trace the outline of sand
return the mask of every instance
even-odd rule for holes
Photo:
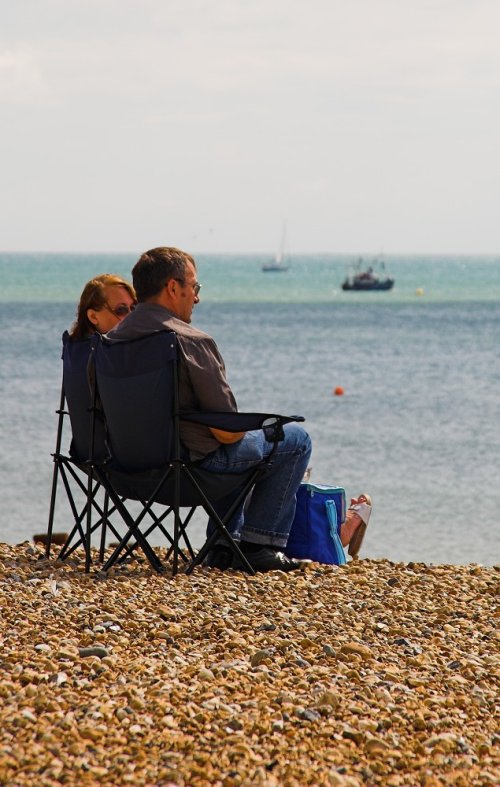
[[[250,575],[199,568],[190,576],[155,575],[141,558],[103,575],[95,566],[85,575],[81,555],[63,564],[45,560],[43,549],[28,542],[16,546],[0,545],[0,662],[0,785],[18,785],[264,785],[494,785],[500,783],[498,711],[498,627],[495,619],[500,567],[458,566],[361,560],[339,568],[312,564],[300,572]]]

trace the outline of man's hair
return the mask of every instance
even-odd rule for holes
[[[190,261],[196,270],[196,264],[191,255],[174,247],[157,247],[146,252],[141,256],[133,268],[132,272],[134,288],[139,302],[143,302],[159,294],[167,282],[171,279],[177,279],[184,282],[187,265]]]

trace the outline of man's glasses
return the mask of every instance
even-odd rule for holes
[[[117,317],[124,317],[135,309],[136,304],[131,304],[131,306],[124,304],[120,304],[113,308],[106,303],[105,307]]]
[[[194,283],[190,283],[193,289],[195,295],[196,297],[199,293],[202,285],[200,283],[196,282]],[[180,279],[174,279],[177,281],[183,285],[181,286],[186,286],[186,282],[184,280]]]

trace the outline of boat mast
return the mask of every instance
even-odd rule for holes
[[[276,262],[281,265],[284,258],[285,251],[286,235],[286,220],[284,220],[282,229],[281,244],[279,250],[276,256]]]

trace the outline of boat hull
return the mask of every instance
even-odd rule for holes
[[[389,279],[381,280],[374,282],[362,282],[346,280],[342,285],[342,290],[347,291],[386,291],[391,289],[394,285],[394,279],[387,278]]]
[[[262,264],[262,271],[265,272],[285,272],[289,270],[289,266],[287,265],[264,264],[263,266]]]

